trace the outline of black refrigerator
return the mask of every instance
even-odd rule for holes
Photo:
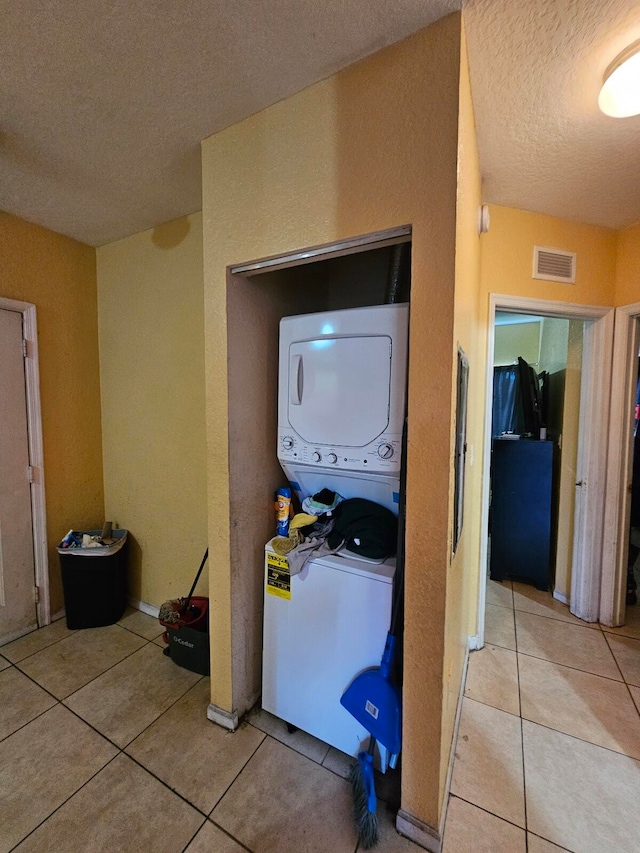
[[[492,580],[516,579],[534,584],[538,589],[546,590],[550,588],[552,569],[551,559],[553,470],[554,441],[498,439],[493,440],[491,483],[490,576]]]

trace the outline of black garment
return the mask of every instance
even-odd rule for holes
[[[640,528],[640,431],[637,431],[634,440],[632,475],[631,507],[630,516],[630,535],[633,528]],[[630,536],[629,543],[627,584],[626,605],[637,605],[637,587],[633,567],[640,552],[640,548],[632,543]]]
[[[327,488],[323,488],[321,491],[313,495],[313,501],[324,505],[328,507],[332,505],[336,499],[336,492],[331,490]]]
[[[353,498],[342,501],[333,512],[334,526],[327,539],[329,546],[336,549],[343,540],[350,551],[371,559],[381,559],[395,555],[397,548],[398,522],[396,515],[385,507],[365,499]]]

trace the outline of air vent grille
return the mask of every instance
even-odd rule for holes
[[[576,253],[568,252],[552,248],[534,246],[533,267],[533,278],[538,279],[566,283],[575,283],[576,265]]]

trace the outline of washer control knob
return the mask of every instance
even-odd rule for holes
[[[320,462],[322,458],[320,453],[316,451],[312,454],[312,460],[315,462]]]
[[[337,455],[334,453],[329,453],[327,459],[329,463],[334,464],[337,462]]]
[[[386,443],[380,444],[377,449],[377,453],[381,459],[390,459],[394,454],[394,449],[392,445]]]
[[[292,437],[290,436],[284,436],[282,440],[282,444],[285,449],[290,449],[293,447],[294,441]]]

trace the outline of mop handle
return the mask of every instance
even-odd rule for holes
[[[189,594],[183,607],[181,612],[181,616],[185,614],[189,606],[192,597],[201,574],[208,557],[208,546],[205,553],[194,581],[190,590]]]

